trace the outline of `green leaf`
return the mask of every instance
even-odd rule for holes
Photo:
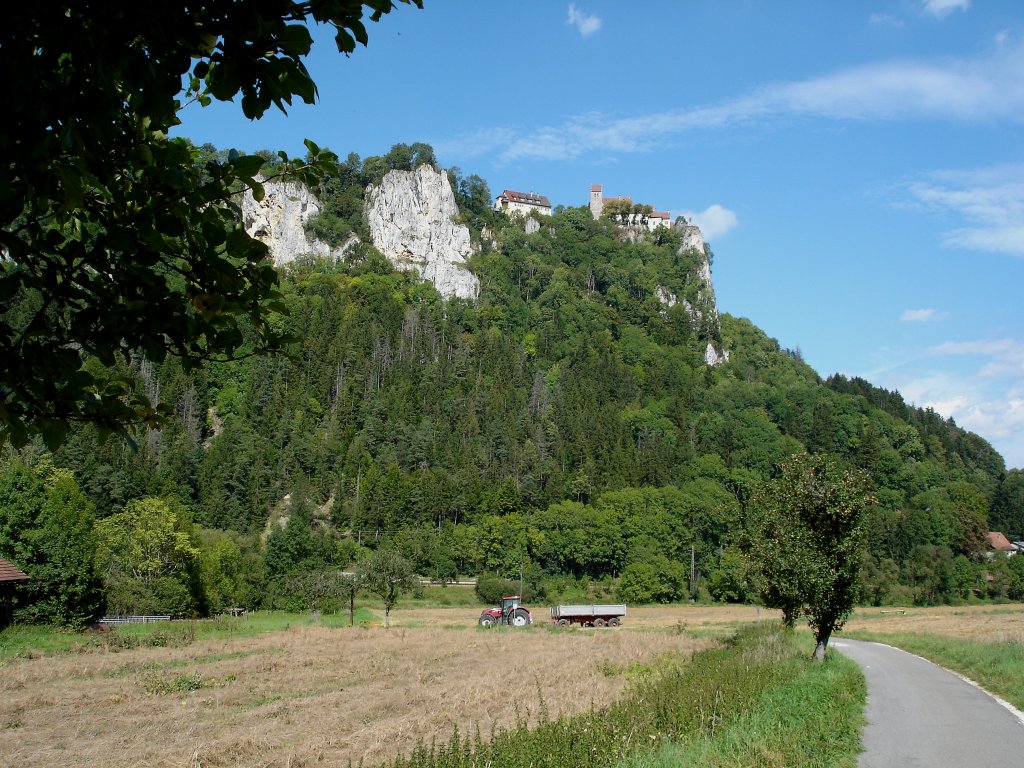
[[[262,168],[265,163],[264,157],[256,155],[247,155],[243,156],[238,156],[230,160],[232,166],[234,171],[238,176],[249,179],[255,176]]]

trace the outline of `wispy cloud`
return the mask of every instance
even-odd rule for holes
[[[796,81],[777,82],[727,101],[620,118],[601,112],[578,114],[559,124],[541,127],[508,137],[499,155],[505,161],[524,159],[550,160],[571,159],[593,154],[630,153],[655,150],[691,131],[765,123],[772,119],[812,117],[843,121],[940,120],[964,122],[1006,121],[1024,123],[1024,46],[1018,41],[994,46],[991,52],[974,57],[934,60],[899,60],[869,64]],[[570,5],[570,17],[592,19]]]
[[[936,172],[923,179],[910,183],[908,189],[912,199],[918,206],[944,214],[952,214],[960,218],[964,224],[945,233],[942,238],[943,245],[952,248],[1001,252],[1024,257],[1024,164],[1008,164],[980,169]]]
[[[890,14],[880,13],[872,13],[869,17],[869,23],[873,25],[882,26],[887,26],[896,28],[900,28],[904,26],[904,21],[896,16]]]
[[[718,204],[714,204],[701,211],[695,212],[683,210],[682,214],[686,219],[700,228],[706,240],[712,240],[717,237],[724,235],[738,225],[738,218],[735,212]]]
[[[581,36],[585,37],[597,32],[602,27],[602,19],[595,15],[588,14],[578,9],[574,3],[570,3],[568,7],[568,16],[567,23],[575,27]]]
[[[899,318],[901,322],[930,322],[940,320],[948,316],[946,312],[941,312],[931,308],[923,309],[908,309],[903,312]]]
[[[951,13],[957,10],[967,11],[970,6],[970,0],[923,0],[922,5],[923,10],[928,14],[939,19],[943,19]]]

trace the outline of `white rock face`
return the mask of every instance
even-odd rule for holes
[[[443,296],[475,299],[479,293],[479,280],[467,269],[467,260],[475,251],[468,228],[454,221],[459,211],[446,173],[429,165],[423,165],[413,171],[391,170],[379,185],[367,188],[365,210],[373,245],[384,254],[395,267],[402,270],[416,269],[424,279],[429,280]]]
[[[291,182],[272,181],[264,185],[265,195],[262,201],[257,202],[247,191],[241,202],[243,225],[249,235],[269,245],[275,265],[279,266],[289,263],[304,255],[340,259],[352,244],[358,242],[358,238],[354,236],[340,248],[333,248],[322,241],[307,236],[303,225],[321,211],[321,204],[314,194],[303,185]]]
[[[712,280],[707,246],[700,228],[693,225],[682,225],[680,229],[682,233],[682,238],[678,253],[681,255],[695,249],[703,258],[698,264],[694,277],[697,282],[697,290],[695,300],[692,304],[684,298],[682,302],[692,326],[703,337],[720,338],[720,322]],[[709,366],[716,366],[729,361],[729,351],[716,348],[715,342],[708,340],[703,358]],[[655,291],[657,297],[665,307],[675,306],[679,301],[678,297],[660,284]]]

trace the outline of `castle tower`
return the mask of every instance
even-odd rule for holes
[[[600,218],[603,208],[603,186],[600,184],[592,184],[590,192],[590,207],[593,217],[596,219]]]

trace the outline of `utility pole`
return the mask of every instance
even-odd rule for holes
[[[691,544],[690,583],[691,600],[695,600],[696,595],[695,576],[695,546]]]

